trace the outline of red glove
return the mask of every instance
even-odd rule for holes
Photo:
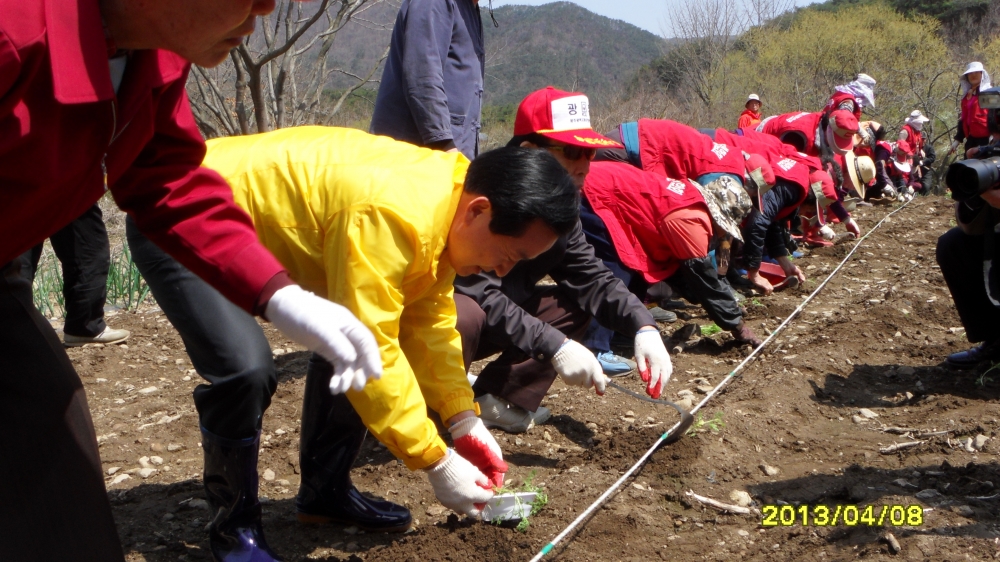
[[[640,375],[643,382],[647,383],[647,387],[646,391],[649,396],[654,399],[659,399],[664,385],[656,384],[660,381],[652,381],[650,369],[648,367],[644,370],[640,371]]]
[[[451,426],[450,430],[456,451],[480,470],[490,481],[493,486],[500,488],[503,484],[504,475],[508,470],[508,466],[503,460],[501,449],[492,435],[486,428],[481,419],[477,417],[468,417]]]

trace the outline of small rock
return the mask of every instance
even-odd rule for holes
[[[153,393],[157,391],[157,387],[153,386],[151,386],[139,390],[138,393],[144,395],[148,395]]]
[[[902,366],[897,369],[897,374],[904,376],[911,376],[915,374],[915,370],[914,367],[908,366]]]
[[[291,484],[289,480],[285,479],[278,479],[280,480],[276,480],[276,483],[282,486],[290,486]]]
[[[524,441],[522,438],[518,437],[516,437],[515,440],[515,444],[516,446],[520,446],[523,445]]]
[[[210,509],[210,505],[207,500],[201,498],[193,499],[187,503],[187,506],[192,509]]]
[[[678,406],[680,406],[683,410],[687,411],[691,409],[694,404],[694,400],[690,397],[685,397],[677,402]]]
[[[348,542],[345,547],[345,551],[348,552],[356,552],[360,550],[359,544],[357,542],[351,541],[353,542]]]
[[[139,459],[139,463],[140,467],[145,468],[152,468],[152,464],[150,463],[150,459],[148,456],[144,456]]]
[[[855,414],[856,415],[852,415],[852,420],[853,422],[858,424],[867,423],[869,420],[859,415]]]
[[[266,469],[263,473],[263,479],[266,481],[271,481],[275,480],[276,477],[275,472],[271,469]]]
[[[969,518],[973,517],[975,515],[975,511],[971,507],[967,505],[962,505],[960,506],[953,507],[953,511],[958,514],[964,517]]]
[[[746,507],[750,506],[752,502],[752,498],[748,492],[740,490],[734,490],[729,495],[730,499],[737,505],[742,507]]]
[[[175,359],[174,363],[177,365],[181,365],[185,363],[184,359],[180,358],[176,359]]]
[[[344,533],[348,534],[349,535],[357,535],[360,531],[358,527],[356,526],[350,526],[343,529]]]
[[[173,520],[176,516],[172,513],[167,512],[169,513],[164,514],[161,519],[165,522]]]
[[[881,303],[881,300],[879,299],[869,299],[869,301],[868,302],[873,305],[877,305],[877,304]]]
[[[141,478],[146,479],[155,474],[157,470],[153,468],[141,468],[138,473]]]
[[[901,551],[901,547],[898,541],[891,532],[886,532],[882,538],[888,545],[890,550],[893,554],[897,554]]]
[[[937,498],[943,495],[935,489],[930,488],[928,489],[922,490],[914,495],[917,499],[926,500]]]
[[[878,414],[866,408],[859,409],[859,414],[864,417],[868,419],[873,419],[879,417]]]
[[[118,474],[110,483],[109,485],[115,485],[120,483],[131,478],[132,477],[128,474]]]
[[[586,427],[591,430],[596,431],[598,428],[597,424],[593,422],[589,422],[585,424]]]
[[[911,487],[917,487],[917,486],[902,478],[895,480],[892,483],[896,485],[904,488]]]
[[[175,452],[180,450],[184,447],[180,444],[173,443],[167,445],[167,451],[170,452]]]
[[[163,445],[159,443],[152,443],[150,446],[150,450],[153,452],[163,452],[165,449]]]
[[[776,476],[780,472],[778,468],[765,464],[761,464],[760,469],[768,476]]]
[[[183,381],[189,381],[191,380],[191,376],[187,376],[187,375],[182,378]]]
[[[543,439],[548,442],[552,442],[552,437],[549,431],[545,430],[543,433]]]
[[[567,472],[572,473],[579,473],[580,471],[581,470],[579,466],[573,466],[567,470]]]
[[[149,462],[153,465],[157,466],[162,465],[164,461],[161,457],[157,456],[152,456],[150,457],[149,458]]]
[[[747,537],[751,534],[749,532],[743,529],[739,529],[737,532],[738,535],[742,537]]]
[[[633,411],[629,410],[623,415],[626,417],[630,417],[634,418],[635,417],[635,413]]]
[[[700,385],[696,387],[696,389],[699,393],[706,394],[707,394],[713,390],[714,390],[714,387],[707,385]]]
[[[682,397],[689,396],[693,398],[694,394],[691,390],[685,389],[678,392],[677,391],[677,396]]]
[[[287,432],[286,431],[282,429],[278,429],[274,431],[275,435],[283,435]]]
[[[446,510],[443,506],[439,505],[430,505],[426,510],[426,514],[430,516],[435,517],[442,515]]]
[[[111,467],[107,469],[107,473],[109,476],[114,474],[119,471],[121,467]]]
[[[982,450],[989,438],[981,434],[980,434],[975,437],[973,444],[973,448],[977,450]]]

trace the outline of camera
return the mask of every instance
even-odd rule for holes
[[[991,189],[1000,188],[1000,146],[993,146],[984,158],[958,161],[950,165],[946,175],[946,183],[956,201],[963,201]],[[981,91],[978,96],[979,104],[981,108],[988,110],[987,123],[989,131],[995,135],[1000,135],[1000,86]]]

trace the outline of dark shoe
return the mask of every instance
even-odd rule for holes
[[[677,314],[673,312],[660,307],[661,306],[653,306],[648,308],[649,311],[653,318],[656,322],[671,323],[677,321]]]
[[[241,440],[226,439],[213,434],[202,428],[204,456],[204,484],[209,501],[215,514],[210,530],[210,547],[215,562],[274,562],[282,560],[267,545],[261,523],[261,506],[258,500],[258,475],[257,470],[259,435]]]
[[[968,350],[951,354],[946,358],[946,364],[952,367],[964,369],[967,368],[972,368],[985,361],[991,361],[1000,359],[1000,342],[987,342],[979,345]]]
[[[732,336],[733,335],[736,342],[742,344],[748,344],[755,348],[761,345],[763,342],[745,323],[741,322],[739,326],[731,331]]]
[[[314,355],[308,366],[301,430],[300,458],[301,484],[296,500],[297,518],[302,523],[333,523],[356,526],[367,531],[382,532],[403,532],[412,525],[412,516],[407,508],[388,501],[372,499],[361,494],[350,481],[350,471],[368,432],[350,403],[342,394],[334,396],[329,393],[328,382],[332,372],[332,365]]]

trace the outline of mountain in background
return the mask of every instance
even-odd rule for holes
[[[531,6],[507,5],[493,10],[500,28],[493,27],[486,4],[481,2],[487,57],[486,68],[485,101],[486,105],[515,105],[530,91],[549,85],[564,89],[582,91],[595,98],[626,84],[640,67],[661,55],[662,38],[630,24],[598,15],[570,2],[558,2],[535,7]],[[331,55],[333,65],[357,75],[365,76],[388,44],[399,2],[384,1],[373,6],[347,25],[337,36]],[[342,75],[333,77],[331,88],[338,89],[347,87],[352,79]],[[374,79],[381,77],[381,69],[375,73]]]
[[[625,86],[638,69],[660,55],[662,38],[625,22],[598,15],[570,2],[557,2],[540,6],[507,5],[493,10],[500,28],[493,27],[487,10],[483,9],[487,61],[486,66],[486,103],[494,105],[517,104],[528,92],[550,85],[562,89],[585,92],[592,97],[599,97],[604,93]]]

